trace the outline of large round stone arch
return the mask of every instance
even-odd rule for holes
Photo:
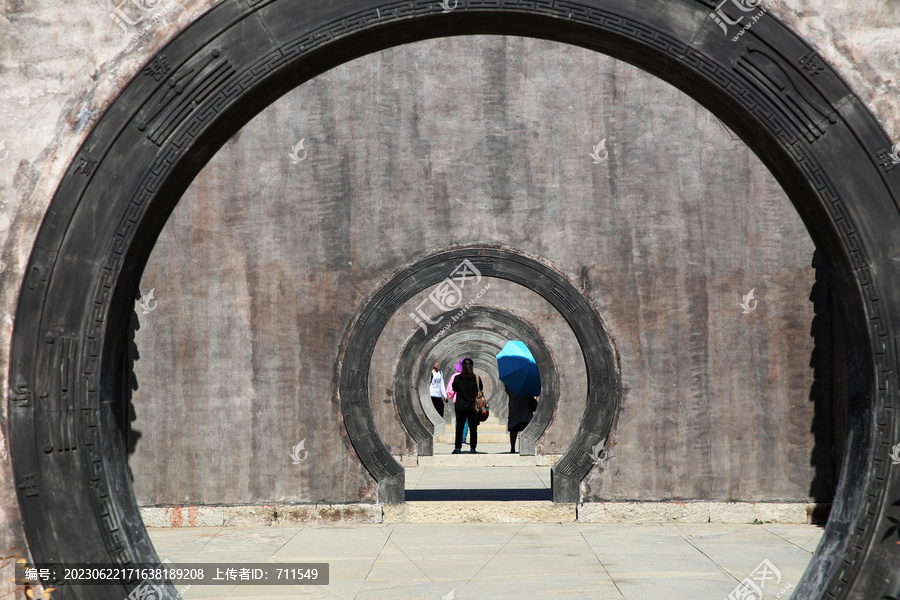
[[[459,329],[470,328],[475,338],[480,330],[478,326],[512,332],[532,350],[537,362],[542,382],[542,398],[530,424],[521,434],[520,455],[534,455],[537,440],[547,427],[554,411],[558,396],[558,374],[552,354],[533,325],[524,319],[505,310],[488,306],[473,306],[453,322],[452,326]],[[419,418],[414,408],[409,381],[422,381],[420,372],[413,376],[417,361],[422,369],[426,369],[431,360],[416,361],[424,353],[441,351],[449,341],[449,335],[443,340],[430,336],[422,329],[418,329],[408,341],[400,355],[395,373],[394,391],[399,412],[408,431],[417,443],[420,455],[431,455],[433,451],[433,434]],[[453,311],[440,316],[447,319],[453,319]],[[495,390],[494,394],[501,394],[500,390]]]
[[[194,21],[131,81],[97,123],[61,180],[33,246],[19,295],[10,355],[9,404],[11,459],[26,535],[35,560],[47,562],[131,562],[157,559],[142,522],[128,476],[115,413],[120,400],[124,331],[143,267],[169,214],[196,173],[227,139],[274,99],[314,76],[351,59],[390,46],[446,35],[495,34],[531,36],[581,46],[627,61],[673,84],[709,109],[744,140],[778,180],[803,219],[833,281],[847,343],[851,428],[837,496],[824,537],[795,593],[795,598],[895,598],[900,588],[899,549],[893,536],[900,511],[900,473],[887,461],[891,444],[900,437],[900,420],[896,415],[900,336],[900,172],[887,155],[892,144],[878,122],[816,50],[766,12],[733,43],[739,26],[751,20],[738,1],[721,5],[713,0],[460,0],[448,14],[436,0],[225,0]],[[121,587],[69,588],[66,598],[121,599]]]

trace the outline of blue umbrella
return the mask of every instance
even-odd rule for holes
[[[516,395],[525,396],[540,396],[541,388],[540,375],[533,355],[523,341],[509,341],[496,356],[498,365],[500,380],[508,386]]]

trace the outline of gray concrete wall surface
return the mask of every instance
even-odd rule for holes
[[[0,107],[0,142],[0,249],[0,320],[4,334],[0,338],[0,370],[6,374],[8,367],[8,350],[14,310],[27,259],[43,215],[49,204],[56,186],[79,146],[99,117],[121,90],[140,70],[158,49],[182,30],[194,19],[217,3],[203,0],[183,0],[166,3],[152,19],[135,27],[124,27],[110,19],[108,7],[91,0],[73,0],[63,3],[54,2],[30,3],[9,1],[0,3],[0,85],[4,91],[4,101]],[[900,6],[881,0],[861,0],[853,3],[833,1],[817,2],[810,0],[784,0],[778,2],[772,12],[807,39],[840,72],[856,93],[880,120],[888,133],[895,140],[900,139],[900,106],[896,73],[900,72],[900,55],[896,52],[900,39]],[[0,414],[0,490],[0,547],[26,546],[22,531],[11,471],[6,452],[7,424],[7,406],[4,402]],[[461,64],[467,75],[475,63],[462,61],[473,56],[462,52],[488,54],[501,52],[501,46],[484,43],[468,49],[458,39],[430,43],[433,53],[442,59],[438,76],[432,74],[432,81],[443,80],[455,73],[456,81],[474,84],[458,74]],[[615,128],[603,129],[607,122],[598,119],[597,123],[583,120],[584,134],[572,151],[574,156],[585,154],[584,143],[596,144],[601,136],[609,137],[611,153],[610,165],[621,165],[624,157],[621,151],[626,141],[624,123],[617,120]],[[557,115],[532,113],[527,117],[545,125],[536,129],[529,120],[528,135],[537,135],[545,144],[521,144],[522,136],[514,139],[520,145],[511,147],[506,155],[501,148],[498,156],[518,160],[539,153],[530,160],[533,167],[549,150],[547,124],[558,122],[564,116],[565,110]],[[264,321],[237,323],[238,317],[219,312],[218,316],[231,318],[235,321],[233,337],[219,345],[223,365],[240,364],[245,374],[251,349],[244,348],[242,358],[231,343],[236,339],[250,340],[250,331],[259,332]],[[668,461],[688,444],[692,427],[686,419],[683,433],[672,437],[674,446],[659,454],[637,442],[628,452],[632,457],[643,456],[645,461]],[[377,138],[364,140],[371,132],[360,126],[353,131],[359,135],[342,138],[365,147],[365,152],[351,152],[347,154],[367,154],[375,150],[376,156],[387,151],[393,137],[390,130],[380,132]],[[294,120],[298,126],[279,140],[277,154],[284,154],[284,145],[294,145],[300,137],[309,136],[309,141],[326,139],[326,128],[307,127]],[[614,475],[611,469],[609,473],[593,473],[589,481],[588,495],[595,495],[594,489],[601,490],[602,495],[612,495],[615,490],[626,489],[613,484]],[[446,94],[442,99],[435,97],[433,105],[446,107],[448,111],[459,103],[470,105],[472,98],[456,91],[470,88],[450,85],[442,88]],[[437,158],[444,160],[431,161],[431,168],[438,166],[438,174],[460,161],[464,152],[434,145]],[[642,341],[639,334],[622,335],[616,339],[620,353],[629,352],[647,362],[650,356],[645,352],[633,353]],[[594,260],[593,274],[588,279],[599,290],[598,283],[609,283],[611,273],[622,266],[614,263],[605,267]],[[656,155],[669,157],[671,165],[676,165],[686,149],[681,146],[683,138],[678,138],[679,146],[675,147],[661,143],[656,146]],[[630,308],[621,303],[613,303],[608,296],[600,305],[607,320],[611,324]],[[771,279],[766,282],[766,295],[759,294],[763,302],[755,318],[779,305]],[[623,404],[618,431],[625,426],[625,415],[639,413],[638,406],[634,404],[635,392],[631,391]],[[726,179],[740,173],[746,175],[752,171],[756,182],[765,185],[766,175],[752,168],[734,169],[730,166],[722,174]],[[353,94],[333,97],[335,117],[346,120],[352,116],[343,100]],[[620,261],[629,256],[641,258],[650,250],[649,246],[637,244],[620,252]],[[504,62],[510,69],[528,67],[524,75],[530,78],[541,65],[531,56],[528,65],[516,64],[515,59]],[[571,273],[579,262],[577,249],[565,255],[573,260],[558,260],[559,267]],[[229,385],[231,403],[244,396],[235,393],[249,391],[251,382],[242,380],[239,385]],[[606,176],[605,166],[590,173],[599,180],[614,181],[620,185],[626,178],[623,170],[614,179]],[[672,290],[671,299],[684,301],[679,288],[661,282],[656,290],[657,295]],[[594,89],[584,85],[585,94],[571,96],[572,105],[581,106],[594,96]],[[347,486],[363,495],[365,477],[357,466],[348,467],[348,472],[355,470],[359,480]],[[638,211],[638,203],[632,203],[630,207],[633,224],[654,214],[651,210]],[[752,246],[751,241],[746,238],[741,240],[740,250],[757,257],[764,246]],[[753,356],[741,339],[734,338],[735,355]],[[682,169],[668,169],[666,173],[682,173],[673,180],[673,184],[692,174],[686,163]],[[791,430],[796,437],[797,447],[803,447],[806,434],[800,426],[792,426]],[[358,81],[360,89],[373,78],[390,76],[387,71],[372,71],[369,65],[369,79]],[[743,280],[728,286],[731,294],[757,283]],[[659,328],[663,320],[661,303],[650,313]],[[551,104],[536,102],[542,94],[533,93],[526,105],[539,106],[545,109]],[[177,298],[161,296],[158,310],[163,311]],[[596,85],[600,83],[600,70],[590,72],[584,77]],[[554,181],[568,182],[568,177],[546,179],[544,188],[552,192]],[[394,216],[386,210],[382,221],[409,220],[408,216]],[[733,426],[739,434],[747,429],[746,420],[737,419]],[[707,214],[701,206],[695,206],[694,224]],[[645,332],[646,344],[665,345],[653,335]],[[219,255],[217,265],[238,260],[236,256]],[[618,88],[619,98],[635,98],[630,89]],[[619,459],[625,460],[626,442],[621,439],[618,445]],[[418,156],[403,166],[426,168]],[[756,397],[735,385],[737,391],[731,397]],[[609,87],[616,78],[610,75],[603,80],[606,86],[605,98],[609,98]],[[766,375],[775,383],[780,383],[787,373]],[[5,376],[0,381],[0,391],[6,398],[8,382]],[[745,160],[738,143],[734,144],[738,164]],[[705,114],[706,135],[710,135],[715,127]],[[387,96],[382,94],[381,99],[385,111],[392,109]],[[413,247],[422,246],[422,241],[403,238],[403,246],[411,241]],[[164,239],[154,260],[164,256],[166,243]],[[629,173],[636,179],[641,171],[632,163]],[[371,274],[359,280],[362,285],[378,278]],[[628,243],[629,238],[610,238],[610,243]],[[145,347],[144,368],[149,368],[150,354]],[[0,591],[8,592],[9,585],[3,576]],[[471,202],[473,197],[454,193],[456,198]],[[621,203],[619,212],[609,214],[621,219],[625,205]],[[548,55],[558,54],[560,50],[549,45],[547,51]],[[172,426],[187,426],[170,415]],[[197,384],[209,388],[209,375]],[[619,120],[625,114],[596,112],[598,116],[615,114]],[[417,60],[427,59],[427,53],[419,50]],[[308,160],[307,167],[313,164],[318,147]],[[673,221],[673,232],[678,233],[680,220]],[[636,489],[648,483],[638,477]],[[799,304],[802,297],[793,295],[790,300]],[[554,65],[554,76],[565,69]],[[403,53],[396,50],[391,53],[395,60]],[[761,456],[772,456],[774,452],[766,449]],[[659,112],[662,101],[650,108]],[[239,263],[233,262],[237,273],[241,275]],[[237,277],[233,283],[236,289],[242,281]],[[261,167],[257,167],[264,178],[268,173]],[[800,473],[802,480],[809,476],[809,471]],[[204,318],[217,316],[214,312],[207,312]],[[292,350],[300,356],[297,345],[292,344]],[[754,418],[759,418],[759,407],[755,407]],[[529,42],[532,48],[541,48],[540,44]],[[799,246],[808,244],[801,235]],[[676,329],[677,321],[670,321],[669,326]],[[457,176],[465,178],[465,174],[457,169]],[[227,446],[227,438],[216,449]],[[808,318],[801,307],[799,316]],[[772,269],[767,273],[773,277],[777,269]],[[406,255],[401,251],[392,260]],[[570,236],[579,237],[577,228]],[[377,85],[368,92],[374,96]],[[157,331],[156,336],[164,338],[163,332]],[[772,312],[767,312],[767,319],[772,320]],[[779,319],[794,319],[783,314]],[[404,73],[398,65],[394,72]],[[558,55],[551,60],[557,66]],[[651,468],[646,472],[660,475]],[[547,172],[545,167],[534,174]],[[439,190],[441,184],[439,177],[436,181]],[[768,193],[755,198],[768,198]],[[532,83],[524,83],[526,91]],[[327,98],[319,89],[320,98]],[[189,367],[195,368],[196,358]],[[518,203],[528,207],[528,201]],[[357,97],[366,92],[356,91]],[[520,85],[529,79],[521,78]],[[529,189],[518,185],[515,189]],[[360,125],[365,121],[354,119]],[[230,465],[239,470],[244,467]],[[217,286],[228,282],[218,281]],[[702,372],[695,377],[703,378]],[[428,240],[429,245],[437,240]]]
[[[144,504],[365,501],[372,484],[345,440],[337,406],[336,369],[341,341],[353,314],[385,278],[428,252],[457,245],[498,244],[547,260],[571,279],[596,306],[618,352],[623,392],[607,470],[596,467],[585,484],[586,499],[808,500],[815,479],[810,328],[813,246],[789,200],[763,165],[708,112],[685,94],[629,65],[588,51],[544,41],[489,36],[428,41],[367,56],[319,76],[273,103],[221,149],[192,184],[164,229],[144,274],[141,292],[155,291],[156,310],[138,318],[134,430],[140,435],[130,462],[139,499]],[[394,409],[380,397],[404,341],[417,327],[409,315],[428,294],[426,290],[395,315],[369,379],[376,421],[395,455],[414,452]],[[565,370],[577,376],[572,338],[561,319],[547,320],[547,302],[530,307],[527,292],[497,285],[479,300],[487,306],[509,307],[538,324]],[[562,452],[574,435],[584,404],[583,392],[566,398],[538,450]],[[303,439],[310,459],[294,466],[288,450]],[[737,303],[753,288],[759,305],[746,315]],[[607,153],[598,164],[589,155],[602,139]],[[302,139],[303,147],[298,164],[288,153]]]

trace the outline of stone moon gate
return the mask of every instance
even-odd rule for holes
[[[434,37],[471,34],[525,35],[579,46],[619,58],[665,80],[694,98],[735,131],[777,178],[806,225],[832,281],[845,333],[851,425],[838,493],[824,537],[793,597],[798,598],[895,598],[900,588],[899,550],[892,533],[900,516],[900,475],[887,461],[891,443],[900,437],[900,420],[896,416],[898,353],[900,342],[900,215],[900,173],[886,157],[892,143],[865,106],[812,47],[766,13],[735,42],[721,32],[747,12],[736,2],[721,6],[708,0],[648,0],[640,3],[605,0],[462,0],[447,14],[435,0],[340,0],[318,3],[293,0],[226,0],[192,23],[128,85],[95,126],[58,187],[34,245],[20,293],[13,334],[9,386],[11,459],[31,554],[39,562],[150,562],[157,559],[138,511],[113,413],[120,399],[125,329],[142,270],[168,215],[196,174],[230,136],[282,94],[330,68],[380,49]],[[123,589],[111,585],[90,591],[90,598],[122,598]],[[86,598],[86,587],[64,591],[65,597]],[[164,598],[177,598],[175,589],[166,589]]]

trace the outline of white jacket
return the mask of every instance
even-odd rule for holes
[[[431,373],[430,396],[434,397],[447,398],[447,393],[441,370],[435,373],[432,369]]]

